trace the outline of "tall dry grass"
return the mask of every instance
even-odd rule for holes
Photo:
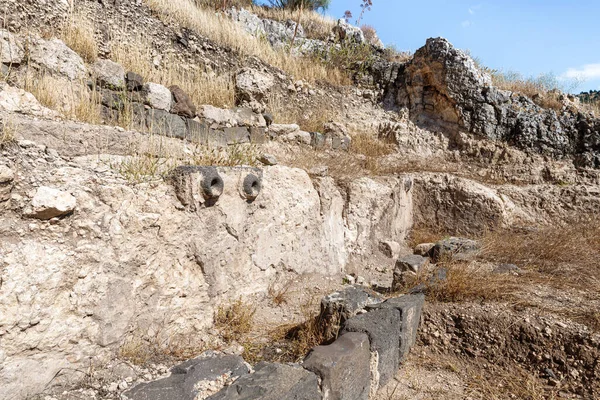
[[[335,20],[311,10],[305,9],[293,10],[253,5],[250,10],[254,13],[261,17],[282,22],[290,20],[295,21],[299,20],[304,30],[306,37],[319,40],[327,40],[336,24]]]
[[[198,66],[187,66],[178,61],[171,56],[165,56],[158,68],[153,64],[152,49],[151,44],[145,40],[139,39],[132,44],[125,45],[120,41],[116,41],[111,44],[111,54],[114,61],[122,65],[127,70],[135,72],[143,76],[146,81],[157,83],[167,86],[177,85],[188,94],[196,105],[209,104],[218,107],[227,108],[235,106],[235,96],[233,78],[229,75],[217,75],[208,73]]]
[[[145,0],[146,4],[166,23],[174,22],[212,40],[221,45],[232,49],[243,56],[255,56],[267,63],[283,70],[295,78],[313,82],[320,80],[324,80],[337,85],[346,84],[350,81],[346,73],[336,68],[327,67],[317,60],[310,58],[292,56],[286,51],[273,49],[268,42],[256,39],[245,31],[242,27],[223,15],[207,9],[203,9],[190,0]]]
[[[59,36],[65,43],[69,47],[77,53],[88,63],[92,63],[96,61],[98,56],[98,45],[95,38],[94,33],[95,28],[93,23],[83,15],[78,13],[72,13],[67,18],[61,30]]]

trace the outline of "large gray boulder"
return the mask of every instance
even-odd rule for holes
[[[304,367],[320,376],[324,399],[335,400],[368,400],[370,391],[370,350],[369,339],[366,334],[350,332],[339,337],[332,345],[315,347],[303,362]]]
[[[377,293],[369,289],[359,285],[348,286],[341,290],[330,294],[324,297],[321,302],[321,318],[324,320],[337,320],[344,321],[356,315],[363,310],[369,305],[377,304],[383,301],[383,297]]]
[[[344,325],[342,330],[342,334],[349,332],[361,332],[367,334],[369,338],[371,352],[377,354],[377,365],[375,371],[371,371],[373,379],[371,383],[372,387],[372,392],[378,388],[386,385],[395,375],[398,369],[400,358],[400,343],[399,339],[401,335],[402,321],[401,311],[393,308],[382,308],[364,314],[358,315],[348,320]]]
[[[333,29],[334,34],[336,35],[336,39],[341,42],[345,42],[358,45],[367,43],[363,31],[359,27],[351,25],[344,18],[339,18],[336,25]]]
[[[207,398],[207,400],[316,400],[321,400],[322,398],[319,388],[318,380],[316,375],[300,367],[296,366],[261,362],[256,366],[253,374],[243,376],[237,380],[231,385],[225,388],[216,394]]]
[[[225,385],[250,372],[249,367],[240,356],[230,355],[224,355],[213,351],[209,351],[194,359],[185,362],[172,368],[170,376],[159,380],[139,384],[123,394],[126,399],[137,400],[193,400],[197,398],[203,399],[215,393]]]
[[[98,59],[92,66],[92,72],[100,86],[112,89],[125,89],[125,70],[121,65],[110,60],[104,59]]]
[[[149,131],[154,134],[183,139],[187,137],[188,133],[188,127],[185,120],[180,116],[172,114],[160,109],[151,109],[146,111],[146,124]]]

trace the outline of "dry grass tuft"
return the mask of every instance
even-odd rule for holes
[[[32,72],[28,72],[24,78],[24,90],[29,92],[44,106],[51,109],[57,109],[58,103],[55,79],[44,73]]]
[[[226,342],[239,341],[252,330],[254,314],[257,308],[245,302],[240,298],[232,304],[219,306],[214,316],[215,326],[220,332],[223,338]]]
[[[257,146],[252,144],[236,144],[221,148],[214,148],[201,146],[196,148],[187,164],[196,165],[231,166],[238,166],[242,165],[247,166],[258,166],[259,164],[258,159],[260,152]]]
[[[135,365],[143,366],[152,363],[169,363],[186,360],[195,357],[214,346],[200,341],[196,341],[196,338],[189,335],[172,335],[165,332],[159,332],[154,335],[143,335],[136,333],[127,339],[119,349],[119,357],[129,361]]]
[[[267,63],[283,70],[295,78],[313,82],[320,80],[325,80],[334,84],[346,84],[350,81],[348,75],[336,68],[329,68],[313,58],[295,57],[285,51],[273,49],[267,41],[258,40],[243,30],[243,28],[226,17],[211,10],[203,9],[190,0],[145,0],[146,4],[166,23],[175,22],[202,35],[211,39],[220,45],[230,48],[244,56],[255,56]]]
[[[372,157],[377,158],[394,153],[397,149],[393,145],[386,143],[372,135],[367,133],[360,133],[353,136],[350,150],[354,153],[363,155],[367,157]]]
[[[441,302],[493,301],[509,299],[517,288],[515,279],[512,275],[494,274],[476,267],[469,263],[447,260],[437,264],[438,269],[433,273],[435,275],[440,272],[442,268],[446,270],[446,279],[432,281],[427,280],[423,282],[426,286],[426,292],[429,299]]]
[[[323,40],[327,40],[333,29],[336,25],[336,21],[329,17],[320,14],[314,11],[305,9],[301,10],[294,10],[268,7],[252,6],[251,11],[261,17],[284,22],[290,20],[297,21],[300,13],[300,23],[304,30],[306,36],[311,39]]]
[[[482,257],[493,261],[516,264],[520,267],[529,269],[554,279],[556,284],[578,286],[584,284],[589,287],[600,288],[600,265],[598,261],[600,257],[600,219],[594,217],[587,220],[578,221],[562,226],[551,226],[522,230],[512,230],[493,232],[485,236]]]
[[[123,65],[125,69],[135,72],[143,76],[146,81],[157,83],[167,86],[177,85],[188,94],[196,105],[210,104],[218,107],[227,108],[235,106],[235,96],[233,80],[230,75],[223,75],[217,76],[213,73],[209,74],[201,68],[196,66],[186,66],[169,55],[161,61],[161,65],[158,69],[153,63],[151,44],[144,40],[139,39],[132,45],[126,45],[119,41],[113,42],[111,48],[111,54],[114,61]]]
[[[540,378],[527,371],[523,368],[516,365],[510,367],[494,368],[493,372],[486,374],[476,371],[472,368],[468,368],[468,377],[469,387],[467,391],[469,395],[475,398],[480,398],[492,400],[502,400],[508,398],[527,400],[547,400],[559,398],[557,393],[559,389],[553,389],[546,386]]]
[[[0,129],[0,149],[6,148],[16,143],[16,136],[15,138],[16,127],[13,121],[7,118],[3,120]]]
[[[301,305],[301,311],[306,322],[292,326],[283,326],[275,331],[275,339],[284,339],[288,341],[288,345],[282,357],[282,361],[297,362],[306,356],[310,350],[316,346],[326,344],[334,340],[337,336],[339,330],[340,322],[339,316],[335,316],[331,319],[326,320],[319,314],[315,312],[318,308],[316,299],[310,301]]]
[[[67,45],[69,47],[81,56],[86,62],[91,63],[96,62],[98,55],[98,46],[94,34],[94,24],[81,14],[76,13],[70,15],[61,30],[60,37]]]
[[[289,292],[291,288],[291,282],[286,282],[278,287],[277,282],[273,282],[268,288],[268,294],[274,304],[278,306],[287,303],[289,299]]]

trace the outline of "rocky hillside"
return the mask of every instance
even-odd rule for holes
[[[311,13],[297,14],[261,7],[242,9],[185,0],[34,1],[2,0],[4,29],[0,30],[0,399],[277,399],[532,398],[594,398],[600,395],[599,282],[600,122],[595,111],[567,94],[543,93],[533,97],[496,88],[468,55],[443,38],[431,38],[411,56],[395,54],[355,26]],[[557,100],[544,108],[544,95]]]

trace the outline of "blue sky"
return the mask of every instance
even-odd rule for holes
[[[397,0],[374,0],[371,11],[366,12],[361,23],[373,25],[385,44],[395,44],[398,49],[414,51],[423,45],[428,37],[443,36],[462,49],[468,49],[486,65],[492,68],[519,72],[526,76],[536,76],[543,73],[552,73],[559,77],[583,79],[582,83],[573,91],[600,89],[600,0],[496,0],[492,1],[434,0],[409,1]],[[327,14],[336,18],[343,16],[345,10],[351,10],[354,16],[353,23],[360,13],[360,0],[333,0]]]

